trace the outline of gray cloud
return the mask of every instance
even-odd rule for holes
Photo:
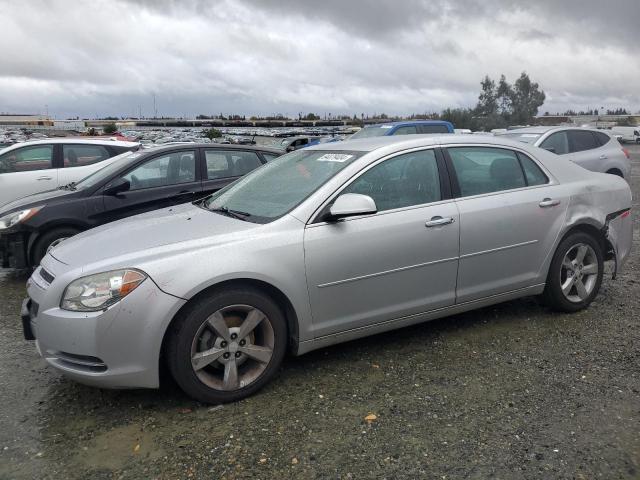
[[[215,2],[200,0],[99,0],[75,3],[72,8],[63,0],[0,1],[4,21],[0,36],[0,111],[43,111],[45,103],[56,115],[129,115],[142,108],[143,114],[152,115],[152,94],[157,94],[159,114],[174,115],[205,113],[338,113],[385,112],[395,114],[432,111],[451,106],[474,106],[483,75],[498,77],[502,72],[512,81],[524,70],[547,91],[547,102],[542,109],[552,111],[574,108],[625,106],[640,110],[640,64],[637,60],[639,14],[636,0],[618,0],[604,4],[594,0],[518,2],[511,0],[362,1],[230,0]]]

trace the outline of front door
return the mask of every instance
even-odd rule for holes
[[[456,202],[460,213],[460,255],[457,288],[457,302],[462,303],[543,283],[545,274],[541,269],[562,227],[569,199],[562,186],[553,183],[538,165],[527,156],[508,149],[489,147],[448,147],[450,167],[455,176],[459,197]]]
[[[103,195],[104,203],[104,211],[99,223],[104,223],[150,211],[192,201],[199,197],[202,189],[201,183],[196,165],[196,157],[194,149],[160,154],[136,166],[122,177],[130,182],[130,190],[114,195]]]
[[[379,211],[375,214],[349,218],[333,223],[320,222],[307,225],[304,242],[307,280],[312,309],[314,333],[316,337],[452,305],[455,301],[455,290],[458,258],[459,225],[457,207],[441,186],[438,163],[433,149],[402,154],[383,161],[370,168],[348,185],[341,193],[358,193],[372,196]]]

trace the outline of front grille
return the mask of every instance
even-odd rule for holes
[[[53,281],[55,277],[43,268],[41,266],[39,273],[40,277],[48,283],[51,284]]]
[[[57,351],[51,353],[56,357],[55,360],[63,366],[79,370],[91,372],[103,372],[107,370],[106,364],[100,359],[96,357],[74,354],[66,352]]]

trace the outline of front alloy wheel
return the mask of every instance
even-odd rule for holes
[[[195,399],[207,403],[222,403],[241,399],[257,391],[273,377],[282,361],[286,349],[287,335],[286,323],[280,308],[272,299],[258,290],[234,288],[220,291],[210,296],[201,298],[190,305],[170,330],[166,353],[169,366],[175,380],[186,393]]]

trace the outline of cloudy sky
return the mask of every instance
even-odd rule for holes
[[[88,0],[0,0],[0,112],[45,113],[45,108],[59,119],[71,116],[137,115],[139,106],[145,116],[153,116],[153,95],[156,94],[158,115],[192,116],[199,113],[286,114],[297,116],[298,112],[407,114],[439,111],[443,108],[474,106],[478,97],[480,79],[486,74],[497,79],[503,72],[511,82],[524,70],[546,91],[547,100],[541,111],[622,106],[640,111],[640,6],[637,0],[477,0],[305,0]]]

